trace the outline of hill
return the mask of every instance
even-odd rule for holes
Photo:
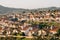
[[[53,7],[43,8],[31,9],[27,9],[17,8],[13,8],[5,7],[1,5],[0,6],[0,14],[2,14],[10,12],[24,12],[22,11],[28,12],[37,10],[38,11],[42,11],[53,10],[60,10],[60,8],[58,7]]]

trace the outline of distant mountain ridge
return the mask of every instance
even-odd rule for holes
[[[5,7],[1,5],[0,6],[0,14],[2,14],[10,12],[19,12],[28,11],[28,12],[32,10],[32,11],[36,10],[41,11],[45,10],[43,11],[50,10],[60,10],[60,7],[53,7],[43,8],[31,9],[27,9],[17,8],[13,8]]]
[[[1,5],[0,6],[0,14],[11,12],[19,12],[28,11],[28,9],[17,8],[13,8],[5,7]]]

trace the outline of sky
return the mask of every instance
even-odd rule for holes
[[[52,6],[55,7],[60,7],[60,0],[0,0],[0,5],[6,6],[7,7],[20,8],[30,9],[39,8],[52,7]]]

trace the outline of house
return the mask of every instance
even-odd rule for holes
[[[45,30],[39,30],[38,33],[38,35],[46,35],[47,34]]]
[[[1,35],[3,31],[2,27],[0,27],[0,35]]]
[[[58,27],[54,27],[54,28],[49,30],[50,33],[52,34],[56,34],[59,28]]]
[[[33,34],[35,35],[39,35],[37,34],[36,34],[38,30],[37,28],[30,28],[32,29],[28,31],[27,36],[33,36]]]

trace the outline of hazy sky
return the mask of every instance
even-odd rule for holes
[[[11,7],[18,8],[27,8],[31,9],[34,8],[38,8],[49,7],[53,6],[60,7],[60,0],[0,0],[0,5]]]

